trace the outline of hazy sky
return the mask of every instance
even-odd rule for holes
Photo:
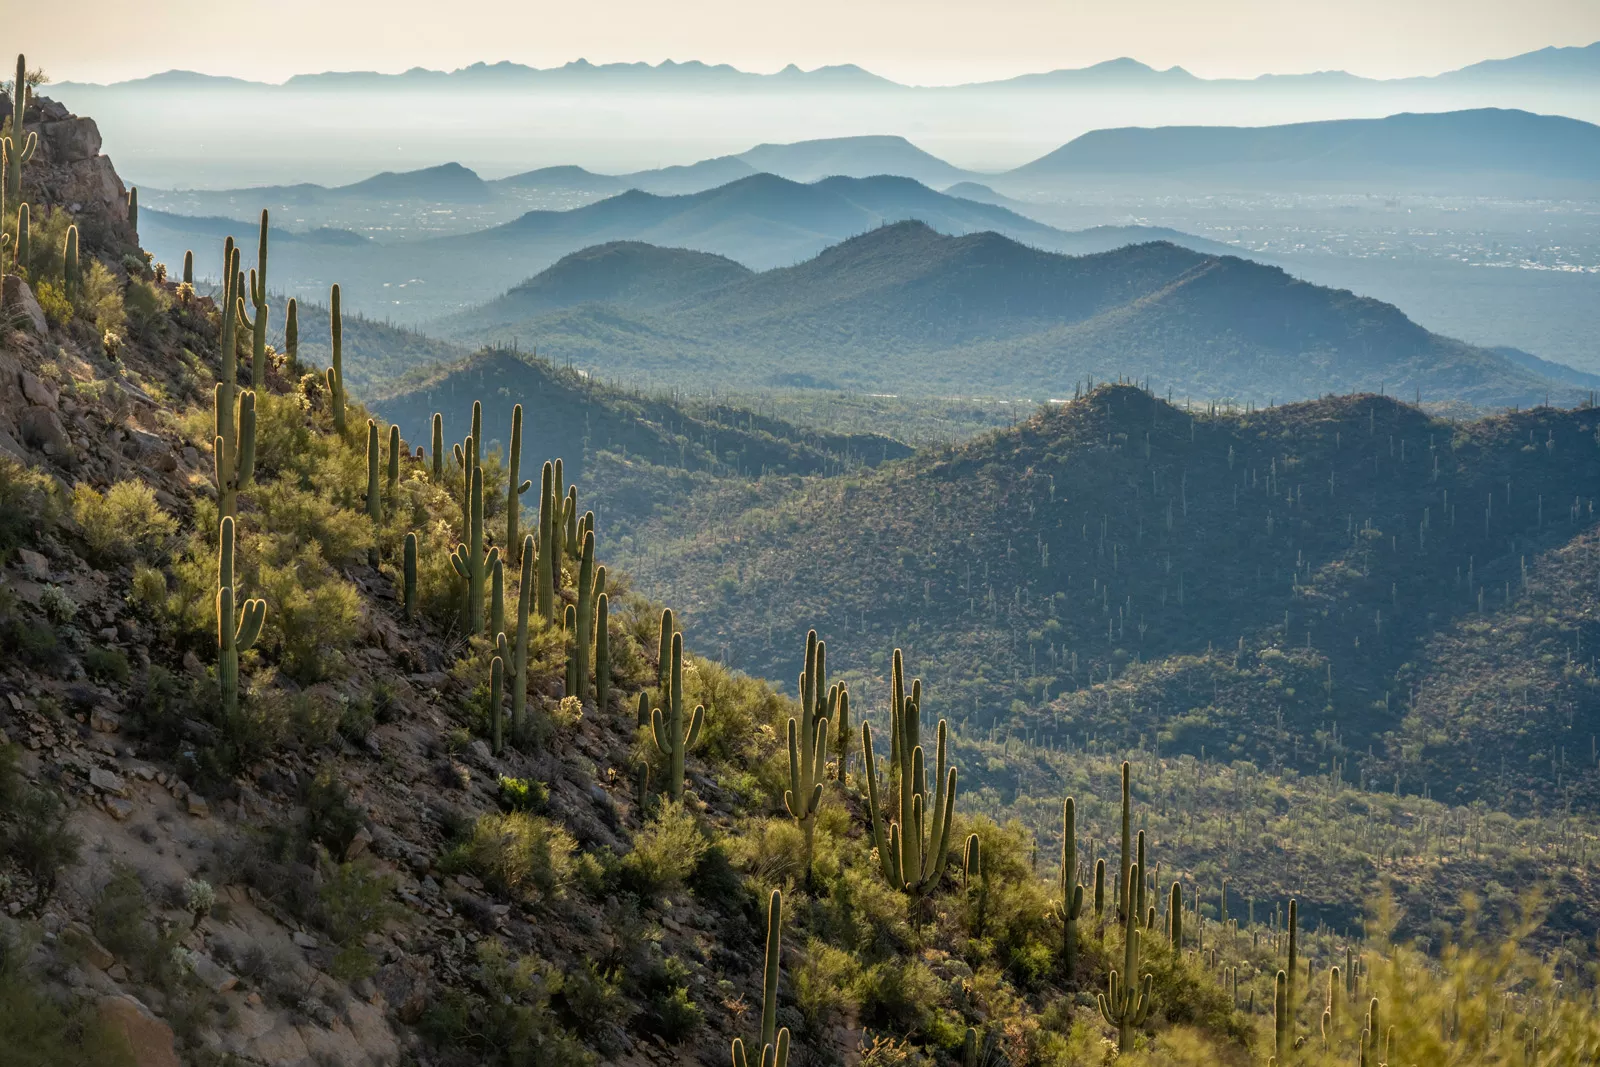
[[[277,0],[262,4],[185,0],[133,5],[123,0],[61,0],[55,3],[7,3],[6,34],[57,79],[112,81],[178,67],[273,81],[298,72],[359,69],[450,68],[503,59],[550,67],[581,56],[595,62],[703,59],[755,70],[852,62],[901,81],[937,85],[1091,63],[1128,54],[1158,67],[1180,65],[1208,77],[1341,68],[1378,78],[1429,73],[1550,45],[1585,45],[1600,39],[1600,0],[667,0],[588,0],[580,4],[498,0]]]

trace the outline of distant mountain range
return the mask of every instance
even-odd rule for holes
[[[488,305],[435,324],[444,336],[466,342],[536,336],[545,354],[613,377],[765,387],[800,384],[874,392],[1069,397],[1081,382],[1126,376],[1197,398],[1228,396],[1263,401],[1380,388],[1408,396],[1506,406],[1577,393],[1503,355],[1431,334],[1390,305],[1298,281],[1279,269],[1230,256],[1211,256],[1159,241],[1076,257],[1039,250],[990,232],[948,237],[919,222],[883,226],[791,268],[754,273],[701,253],[616,244],[572,255]]]
[[[107,85],[63,82],[57,88],[109,88],[144,91],[269,90],[288,93],[312,91],[368,91],[377,88],[438,90],[442,87],[501,90],[513,88],[639,91],[718,89],[833,92],[884,91],[949,92],[967,90],[1051,91],[1096,88],[1169,89],[1186,93],[1209,86],[1228,88],[1244,85],[1326,88],[1329,84],[1412,85],[1432,83],[1451,86],[1512,81],[1574,82],[1600,86],[1600,41],[1585,47],[1549,47],[1503,59],[1491,59],[1437,75],[1387,79],[1366,78],[1341,71],[1262,75],[1255,78],[1202,78],[1178,66],[1160,70],[1125,56],[1084,67],[1026,74],[999,80],[940,87],[918,87],[898,83],[851,64],[824,66],[806,72],[792,64],[771,75],[742,71],[730,65],[684,62],[592,64],[582,58],[554,68],[539,68],[510,62],[478,63],[449,72],[416,68],[395,75],[375,72],[333,72],[296,74],[280,85],[176,70]]]
[[[1431,114],[1399,114],[1380,119],[1351,119],[1261,127],[1184,126],[1107,129],[1088,132],[1040,159],[992,180],[1008,185],[1113,176],[1145,178],[1183,177],[1187,181],[1333,182],[1343,180],[1366,182],[1413,178],[1467,185],[1490,173],[1556,181],[1600,182],[1600,126],[1572,119],[1507,109],[1477,109]]]
[[[917,219],[948,235],[993,231],[1039,247],[1080,255],[1142,240],[1165,239],[1208,253],[1228,253],[1229,246],[1164,229],[1107,227],[1075,232],[1055,229],[1002,207],[942,194],[906,177],[829,178],[808,185],[768,174],[753,174],[704,192],[666,197],[634,189],[570,211],[529,211],[509,223],[461,235],[386,244],[343,230],[317,230],[304,234],[273,231],[274,281],[291,293],[321,295],[335,278],[343,284],[347,306],[416,322],[457,310],[504,291],[571,252],[612,241],[635,241],[714,253],[756,270],[788,265],[811,258],[829,246],[889,222]],[[251,221],[176,215],[146,208],[141,214],[141,240],[163,262],[178,263],[187,249],[195,249],[203,277],[210,270],[207,247],[219,244],[228,233],[243,238],[255,229]],[[414,178],[430,187],[444,173],[451,189],[464,184],[454,172],[438,168]],[[408,175],[383,176],[390,191]]]

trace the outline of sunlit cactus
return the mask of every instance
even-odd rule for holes
[[[258,639],[265,619],[266,605],[263,599],[248,599],[240,606],[236,616],[236,595],[234,575],[235,523],[233,516],[224,515],[220,520],[217,589],[215,598],[218,675],[224,721],[230,723],[238,710],[239,654],[252,648]]]
[[[682,635],[676,633],[672,636],[669,682],[665,695],[667,710],[657,707],[652,710],[651,721],[653,738],[658,749],[669,761],[667,791],[672,800],[681,799],[685,772],[685,753],[696,744],[704,721],[705,709],[703,705],[696,705],[691,716],[685,716],[682,686]]]

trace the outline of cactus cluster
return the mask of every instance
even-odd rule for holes
[[[787,728],[789,787],[783,798],[786,809],[804,835],[807,877],[809,878],[816,820],[823,796],[830,724],[845,697],[843,687],[838,684],[826,689],[826,648],[814,629],[807,634],[804,667],[799,679],[800,718],[789,717]]]
[[[956,768],[947,766],[947,722],[941,718],[937,727],[934,793],[929,795],[923,749],[920,742],[920,683],[914,680],[911,695],[906,694],[903,682],[903,655],[897,648],[893,656],[893,688],[891,700],[891,788],[898,786],[898,819],[891,819],[880,800],[870,724],[863,723],[863,759],[868,788],[868,810],[875,845],[884,877],[893,888],[915,897],[927,896],[940,881],[946,866],[956,787]]]

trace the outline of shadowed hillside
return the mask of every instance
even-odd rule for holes
[[[735,663],[769,677],[793,673],[792,649],[770,640],[796,617],[823,618],[855,644],[878,650],[899,644],[933,665],[929,691],[973,726],[1059,748],[1133,744],[1320,773],[1417,792],[1493,795],[1531,805],[1553,794],[1591,807],[1600,797],[1590,738],[1600,731],[1593,658],[1600,637],[1584,606],[1596,574],[1586,540],[1600,483],[1596,411],[1541,409],[1470,423],[1443,422],[1390,399],[1369,395],[1302,403],[1244,414],[1192,414],[1130,387],[1108,387],[969,445],[810,487],[729,520],[713,498],[640,534],[655,547],[631,561],[642,582],[684,606],[687,630],[704,643],[727,645]],[[850,545],[847,555],[796,550],[815,543]],[[1494,721],[1493,767],[1477,746]]]

